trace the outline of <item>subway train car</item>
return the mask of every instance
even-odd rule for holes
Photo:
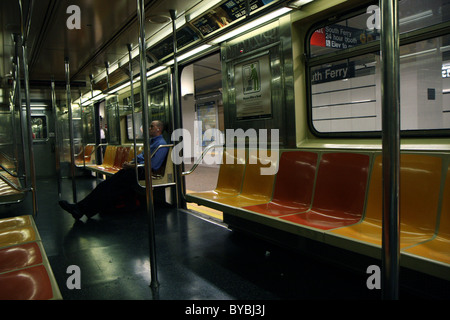
[[[263,316],[270,314],[270,302],[309,299],[450,299],[450,0],[363,1],[359,0],[111,0],[107,1],[1,0],[0,130],[0,300],[185,300],[257,301],[218,309],[202,307],[201,301],[167,311],[179,315]],[[109,192],[81,210],[81,204],[105,185],[111,186],[124,171],[132,180]],[[151,130],[162,130],[163,142],[155,149],[156,134]],[[298,312],[296,304],[281,304],[286,310]],[[161,167],[153,167],[163,151]],[[127,166],[140,159],[140,165]]]

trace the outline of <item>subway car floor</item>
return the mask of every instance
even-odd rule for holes
[[[38,214],[35,220],[53,271],[64,300],[258,300],[315,299],[381,299],[381,290],[368,290],[366,283],[368,275],[328,263],[310,255],[282,248],[253,237],[231,231],[220,223],[198,216],[191,211],[177,209],[162,203],[155,203],[156,230],[155,237],[159,289],[153,292],[149,286],[150,280],[149,246],[147,220],[145,210],[130,213],[97,215],[90,219],[85,217],[77,221],[59,207],[56,179],[38,179],[37,191],[38,199]],[[32,213],[31,194],[20,204],[0,206],[0,218]],[[97,179],[90,177],[83,177],[76,180],[78,200],[82,198],[96,185]],[[81,273],[81,289],[69,289],[66,284],[69,274],[67,270],[70,265],[79,266]],[[63,178],[61,198],[72,202],[72,180]],[[425,294],[401,289],[401,298],[430,298]]]

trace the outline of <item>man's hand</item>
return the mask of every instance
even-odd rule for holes
[[[135,163],[131,162],[124,162],[122,166],[123,169],[128,169],[135,168]]]

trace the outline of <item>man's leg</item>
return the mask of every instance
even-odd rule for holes
[[[106,206],[115,202],[119,196],[128,193],[134,189],[136,183],[135,170],[131,169],[122,169],[112,176],[99,184],[97,186],[91,193],[78,203],[80,210],[89,217],[94,215]]]
[[[79,219],[84,215],[91,217],[96,214],[107,205],[113,203],[119,195],[125,194],[130,192],[130,190],[135,190],[136,183],[135,170],[133,169],[122,169],[111,177],[103,181],[82,200],[76,204],[69,204],[65,201],[60,201],[60,204],[63,209],[71,213],[75,219]],[[139,172],[142,172],[141,168],[139,168]]]

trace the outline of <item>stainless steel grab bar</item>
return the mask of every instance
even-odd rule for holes
[[[217,147],[223,148],[223,146],[222,144],[218,145],[214,144],[210,144],[203,150],[202,154],[196,161],[192,167],[189,171],[182,172],[183,177],[184,176],[189,175],[195,171],[195,170],[203,159],[206,154],[213,148],[219,148]]]

